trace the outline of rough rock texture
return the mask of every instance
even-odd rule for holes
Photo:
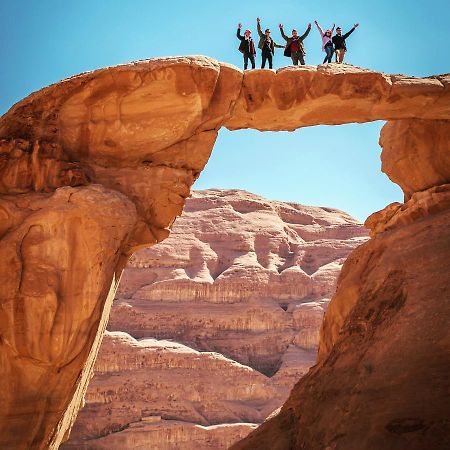
[[[178,343],[148,339],[137,341],[127,334],[120,332],[107,332],[95,366],[95,375],[90,384],[86,397],[86,406],[82,409],[71,434],[71,439],[61,447],[67,449],[138,448],[150,443],[154,450],[176,448],[191,449],[226,448],[247,434],[271,412],[281,401],[280,393],[272,386],[269,379],[255,370],[232,361],[216,353],[199,352]]]
[[[170,226],[181,211],[191,186],[208,160],[219,127],[239,91],[241,72],[206,58],[165,59],[127,65],[80,75],[39,91],[13,107],[0,121],[0,192],[1,241],[0,246],[0,269],[3,288],[0,294],[1,363],[0,368],[0,448],[57,448],[74,419],[86,387],[109,310],[106,300],[114,274],[117,280],[131,252],[140,247],[155,243],[168,236]]]
[[[241,91],[232,115],[225,124],[228,129],[255,128],[262,131],[269,130],[293,130],[301,127],[322,124],[334,125],[355,122],[367,122],[377,120],[410,119],[410,118],[447,120],[450,116],[450,75],[443,75],[420,79],[401,75],[388,75],[348,65],[322,65],[318,66],[287,67],[277,71],[259,70],[245,72]]]
[[[215,351],[269,375],[277,371],[282,363],[283,356],[290,346],[316,350],[318,345],[318,334],[324,309],[335,290],[337,276],[344,260],[355,247],[366,240],[367,230],[353,218],[342,212],[328,208],[308,207],[293,203],[270,201],[245,191],[225,190],[197,191],[187,200],[184,213],[177,221],[169,238],[156,247],[143,250],[133,256],[123,276],[108,326],[110,330],[125,331],[136,338],[154,337],[161,339],[172,339],[203,351]]]
[[[97,360],[95,374],[86,396],[86,406],[81,410],[68,442],[62,447],[101,449],[106,441],[111,448],[135,448],[146,439],[152,439],[152,449],[164,449],[170,443],[175,446],[172,421],[186,421],[183,437],[177,436],[187,449],[224,449],[247,434],[285,401],[292,386],[315,363],[324,309],[335,290],[336,280],[344,259],[354,248],[367,240],[367,230],[349,215],[337,210],[268,200],[245,191],[214,189],[194,192],[191,198],[187,199],[184,212],[174,225],[171,236],[158,246],[136,252],[124,272],[108,326],[109,330],[123,330],[137,338],[153,337],[174,340],[189,346],[146,339],[137,342],[120,331],[108,334]],[[209,428],[208,435],[216,447],[195,438],[199,426],[221,425]],[[136,426],[150,415],[162,417],[157,423],[158,435],[152,427]],[[141,355],[145,346],[147,357],[143,360],[135,355],[137,348]],[[230,358],[196,351],[192,349],[218,352]],[[234,434],[223,433],[223,426],[231,425]],[[126,429],[127,445],[122,441]],[[190,380],[189,386],[183,386],[186,379]]]
[[[392,181],[401,187],[405,195],[405,201],[410,199],[413,193],[444,184],[450,180],[450,121],[446,120],[402,120],[389,122],[381,129],[380,144],[383,148],[382,157],[382,171],[386,173]]]
[[[219,128],[224,124],[231,129],[254,127],[263,130],[288,130],[303,126],[376,120],[419,119],[429,121],[450,119],[449,74],[421,79],[397,75],[389,76],[348,66],[329,66],[289,68],[276,72],[258,70],[244,73],[235,68],[204,57],[181,57],[145,61],[86,73],[63,81],[33,94],[17,104],[0,119],[1,238],[0,247],[1,272],[6,287],[0,293],[1,366],[0,373],[1,408],[0,446],[8,448],[56,448],[69,428],[82,399],[108,311],[108,293],[132,251],[165,239],[176,216],[180,214],[191,186],[207,161]],[[429,154],[416,145],[410,150],[417,154],[416,165],[427,164],[427,175],[419,184],[421,192],[438,178],[441,185],[450,182],[440,168],[428,163]],[[417,186],[412,173],[389,163],[389,158],[382,163],[409,195]],[[439,143],[433,151],[433,158],[449,149]],[[389,147],[395,126],[382,137]],[[60,213],[65,208],[79,208],[73,215]],[[416,143],[420,134],[409,133]]]
[[[245,440],[231,448],[236,449],[349,449],[446,449],[450,444],[447,395],[448,381],[448,352],[450,341],[448,332],[450,279],[448,275],[448,263],[450,252],[450,191],[448,186],[438,194],[423,192],[428,209],[419,208],[417,204],[425,199],[413,196],[403,211],[396,213],[410,218],[385,231],[381,231],[351,254],[344,265],[335,295],[326,314],[321,337],[320,362],[296,386],[278,416],[264,424]]]

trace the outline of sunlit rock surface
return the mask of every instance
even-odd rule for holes
[[[197,440],[198,426],[232,425],[233,439],[219,426],[209,429],[208,434],[218,449],[225,449],[251,431],[284,402],[296,381],[315,363],[323,314],[334,290],[342,263],[354,248],[367,240],[367,229],[346,213],[337,210],[269,200],[245,191],[233,190],[196,191],[187,199],[184,213],[175,223],[170,237],[159,246],[140,251],[133,256],[123,275],[108,327],[112,331],[106,336],[96,364],[95,375],[86,396],[86,407],[81,410],[69,441],[63,448],[102,448],[106,441],[111,448],[131,448],[132,433],[151,439],[153,449],[164,449],[167,442],[173,442],[173,421],[186,421],[183,440],[193,433],[190,443],[183,444],[186,449],[209,449],[209,444]],[[138,426],[149,415],[163,417],[157,429]],[[130,447],[123,447],[125,436]],[[152,340],[148,337],[172,341]]]
[[[382,74],[346,65],[288,68],[276,72],[260,70],[246,72],[206,57],[172,57],[138,62],[81,74],[38,91],[12,107],[0,120],[0,262],[0,271],[5,288],[0,293],[1,364],[0,369],[0,446],[19,449],[56,449],[70,428],[83,397],[108,314],[109,305],[118,277],[132,251],[165,240],[176,216],[180,214],[191,186],[207,162],[219,128],[224,125],[231,129],[289,130],[310,125],[389,120],[380,140],[387,153],[383,157],[383,170],[403,188],[407,200],[417,192],[448,184],[448,127],[444,121],[450,120],[449,74],[422,78]],[[403,145],[409,148],[406,160],[396,158]],[[66,207],[75,209],[69,214],[64,213]]]

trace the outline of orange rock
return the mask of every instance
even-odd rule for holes
[[[235,450],[247,449],[276,450],[301,449],[316,450],[330,448],[351,450],[384,448],[420,450],[445,448],[448,441],[449,431],[446,419],[448,408],[446,399],[448,371],[448,335],[450,279],[448,275],[448,264],[450,253],[450,207],[442,208],[432,209],[431,201],[441,202],[441,196],[428,194],[427,209],[411,204],[401,215],[408,215],[408,209],[420,212],[386,231],[380,231],[370,240],[356,249],[345,262],[338,283],[338,287],[326,313],[321,334],[320,361],[295,387],[278,415],[263,424],[245,439],[231,448]]]
[[[31,95],[14,106],[0,120],[0,162],[1,216],[0,268],[4,288],[0,294],[1,363],[0,368],[1,412],[0,445],[6,448],[56,448],[71,425],[87,384],[108,310],[106,301],[113,276],[119,276],[129,255],[138,248],[156,243],[167,237],[176,216],[180,214],[191,186],[208,160],[218,129],[224,125],[231,129],[289,130],[309,125],[403,119],[401,123],[387,125],[381,139],[387,153],[382,157],[385,170],[404,189],[407,199],[415,192],[448,183],[448,127],[446,121],[450,120],[450,75],[443,75],[420,79],[395,75],[386,75],[348,66],[330,66],[287,68],[274,73],[260,70],[243,73],[237,69],[205,57],[179,57],[144,61],[96,71],[70,78]],[[395,154],[404,154],[402,138],[411,144],[406,160],[398,159]],[[399,216],[399,223],[421,216],[418,212]],[[398,232],[396,227],[379,235]],[[423,174],[415,169],[423,165]],[[438,163],[430,163],[431,155]]]
[[[380,144],[383,149],[381,156],[382,162],[382,171],[387,174],[390,179],[401,187],[405,195],[405,201],[409,199],[414,192],[422,191],[432,187],[450,183],[450,120],[400,120],[389,122],[381,129]]]
[[[271,130],[294,130],[300,127],[324,124],[326,125],[411,118],[436,119],[448,119],[450,115],[450,77],[445,75],[419,79],[398,75],[388,75],[347,65],[324,65],[315,67],[311,66],[286,67],[275,72],[264,70],[253,70],[244,73],[242,89],[231,118],[224,125],[229,129],[254,128],[262,131]]]

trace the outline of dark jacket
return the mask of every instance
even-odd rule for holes
[[[260,38],[258,46],[259,49],[263,50],[264,48],[266,37],[265,33],[262,32],[261,27],[259,22],[257,22],[257,30]],[[284,46],[282,45],[277,44],[271,37],[269,37],[270,43],[270,50],[273,55],[274,53],[274,49],[277,48],[284,48]]]
[[[241,53],[249,55],[255,55],[256,53],[253,39],[251,38],[250,37],[247,41],[244,36],[242,36],[239,27],[237,30],[237,38],[241,41],[238,49]]]
[[[288,37],[284,32],[282,28],[280,28],[280,31],[282,36],[286,41],[287,42],[286,47],[284,54],[286,56],[290,56],[291,50],[290,52],[290,47],[294,38],[292,37]],[[308,27],[303,35],[299,36],[295,39],[299,41],[300,51],[304,56],[306,53],[304,48],[303,41],[309,34],[312,27]]]
[[[355,29],[355,27],[353,27],[350,31],[340,36],[336,34],[337,35],[333,36],[332,41],[334,45],[336,50],[339,49],[345,49],[346,51],[346,44],[345,40]]]

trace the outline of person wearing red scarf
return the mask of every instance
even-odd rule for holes
[[[239,47],[239,51],[243,54],[244,62],[244,70],[246,70],[248,66],[248,61],[250,60],[253,69],[255,69],[255,54],[256,56],[255,46],[252,38],[251,37],[251,31],[247,29],[244,33],[244,36],[241,35],[241,30],[242,26],[239,22],[237,30],[237,38],[241,41]]]

